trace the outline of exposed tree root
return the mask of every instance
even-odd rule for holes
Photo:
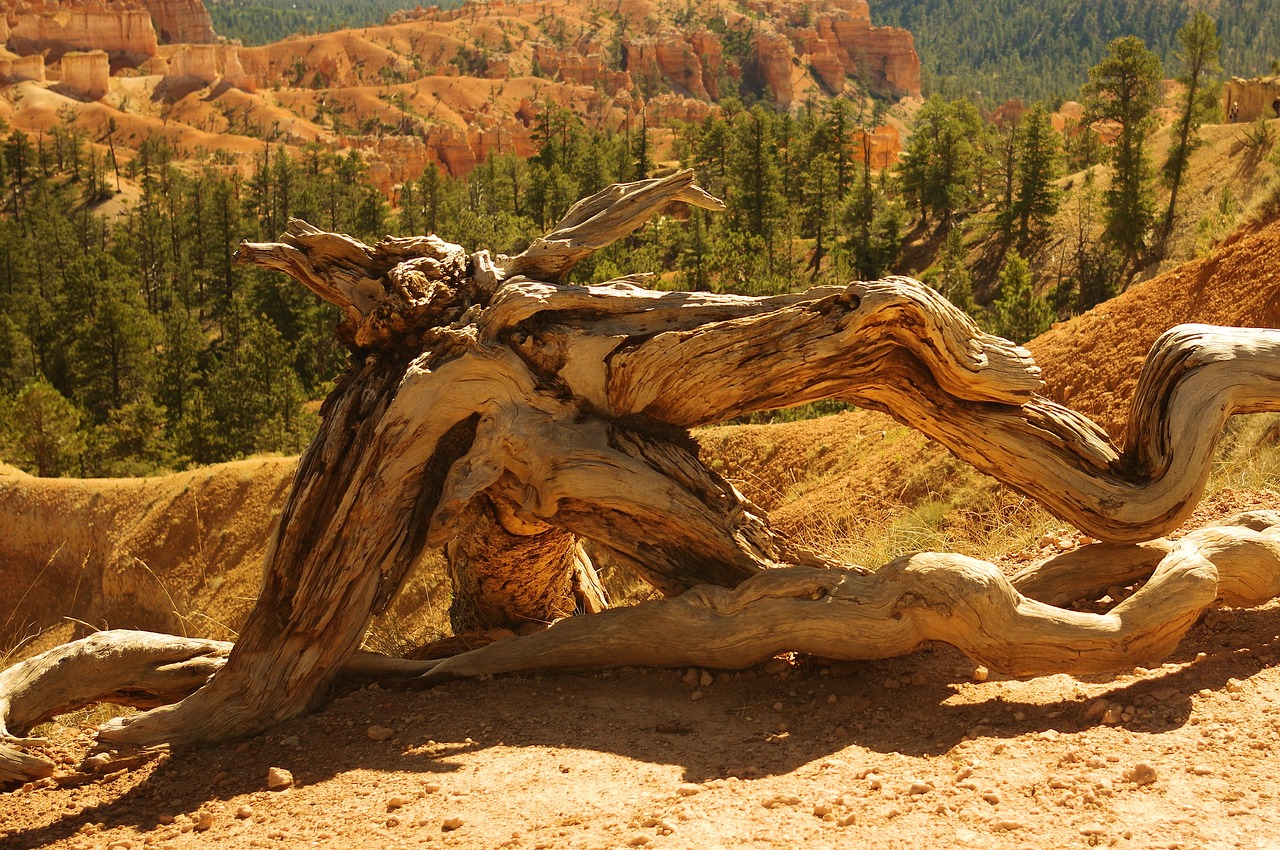
[[[1072,611],[1024,596],[993,564],[955,554],[923,553],[898,559],[869,574],[795,567],[762,572],[733,589],[701,586],[675,598],[560,621],[541,633],[491,644],[441,661],[424,678],[430,680],[533,669],[610,667],[626,665],[742,668],[789,650],[843,659],[878,659],[909,653],[927,641],[947,642],[993,670],[1019,676],[1059,673],[1086,674],[1150,663],[1166,656],[1205,609],[1217,601],[1236,606],[1255,606],[1280,595],[1280,513],[1257,512],[1197,531],[1178,541],[1128,547],[1130,557],[1114,570],[1107,563],[1117,547],[1108,543],[1087,547],[1020,576],[1021,586],[1066,600],[1098,584],[1149,579],[1141,589],[1103,615]]]

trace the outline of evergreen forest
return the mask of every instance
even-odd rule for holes
[[[871,0],[873,24],[904,27],[913,33],[925,76],[925,90],[951,97],[978,96],[992,108],[1010,98],[1056,103],[1072,97],[1087,80],[1087,71],[1114,38],[1134,34],[1172,68],[1177,47],[1176,34],[1198,8],[1207,8],[1215,18],[1222,43],[1221,62],[1231,75],[1246,77],[1269,73],[1274,60],[1280,57],[1280,3],[1273,0],[1238,0],[1209,4],[1184,0],[1042,0],[1030,3],[1019,0]]]
[[[426,5],[448,9],[461,5],[462,0],[438,0],[428,3],[420,3],[413,0],[208,0],[207,5],[216,34],[238,41],[247,46],[269,44],[297,34],[312,34],[381,24],[395,11]]]
[[[336,312],[282,275],[232,264],[239,241],[272,241],[292,216],[372,243],[384,235],[434,232],[465,247],[514,254],[552,226],[574,201],[615,182],[654,176],[651,130],[592,131],[573,113],[545,103],[536,118],[537,154],[526,160],[508,154],[490,158],[464,179],[453,179],[434,167],[400,187],[394,207],[370,183],[360,154],[264,144],[248,169],[221,152],[181,163],[164,140],[153,136],[123,165],[67,122],[40,136],[0,127],[0,459],[41,475],[110,476],[148,474],[264,453],[298,453],[314,433],[318,405],[348,357],[333,335]],[[675,211],[578,265],[572,281],[586,284],[646,272],[648,286],[765,295],[905,270],[920,276],[996,333],[1024,342],[1060,319],[1107,299],[1140,264],[1161,251],[1156,166],[1142,144],[1165,68],[1138,38],[1113,41],[1080,94],[1095,117],[1107,117],[1126,131],[1109,153],[1087,127],[1067,137],[1053,130],[1047,105],[1037,103],[1016,120],[991,122],[970,99],[928,98],[896,168],[871,168],[868,135],[883,121],[882,107],[835,99],[788,114],[727,99],[717,114],[675,130],[675,154],[727,208],[724,212]],[[1199,125],[1213,116],[1214,22],[1201,14],[1196,42],[1180,31],[1181,56],[1199,55],[1199,70],[1168,69],[1190,84],[1178,146],[1169,151],[1161,176],[1174,195]],[[1045,236],[1057,212],[1068,168],[1085,176],[1074,180],[1079,228],[1063,253],[1054,283],[1034,285],[1026,256]],[[969,261],[975,225],[997,250],[987,272],[976,274]],[[1109,157],[1116,177],[1101,191],[1091,175]],[[923,261],[903,254],[923,242],[937,246]],[[1111,114],[1123,83],[1132,113]]]

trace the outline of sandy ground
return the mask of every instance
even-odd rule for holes
[[[73,770],[88,746],[89,725],[55,730],[50,750],[67,762],[67,773],[0,796],[1,846],[18,848],[259,847],[457,847],[461,848],[758,847],[1275,847],[1280,839],[1280,785],[1274,767],[1280,720],[1280,606],[1210,614],[1166,662],[1108,677],[974,681],[974,664],[947,646],[930,647],[908,658],[872,663],[777,660],[744,672],[640,670],[460,681],[425,690],[366,689],[346,694],[321,713],[290,722],[247,742],[158,758],[139,768],[92,779]],[[271,768],[290,771],[292,786],[269,791]]]

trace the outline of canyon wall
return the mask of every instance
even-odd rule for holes
[[[167,44],[211,44],[217,40],[209,13],[201,0],[142,0],[143,4],[149,12],[161,42]]]
[[[1223,113],[1230,120],[1233,103],[1236,107],[1235,123],[1245,123],[1256,120],[1260,117],[1266,119],[1274,119],[1278,115],[1271,105],[1280,95],[1280,77],[1263,77],[1250,79],[1232,78],[1224,87],[1223,104]]]
[[[69,51],[102,50],[108,54],[112,62],[131,65],[137,65],[156,54],[158,43],[149,12],[144,9],[64,8],[50,14],[33,9],[18,14],[16,21],[11,20],[8,48],[18,55],[45,54],[45,61],[52,64]]]
[[[14,83],[27,80],[39,82],[44,82],[46,78],[43,57],[37,55],[33,56],[19,57],[4,51],[0,51],[0,83]]]

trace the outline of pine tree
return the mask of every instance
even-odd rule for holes
[[[5,458],[16,465],[41,477],[54,477],[73,473],[85,445],[84,435],[80,430],[81,412],[46,381],[39,380],[24,387],[12,402],[4,405],[7,409],[0,412],[0,446]]]
[[[1034,228],[1039,229],[1046,225],[1056,212],[1060,195],[1056,182],[1062,172],[1062,154],[1060,136],[1053,130],[1049,113],[1043,104],[1037,103],[1025,114],[1017,147],[1016,185],[1010,210],[1013,217],[1018,221],[1020,237],[1025,244]]]
[[[906,194],[914,199],[921,213],[921,224],[933,213],[943,227],[950,227],[955,214],[966,209],[980,198],[981,174],[985,172],[985,152],[981,144],[985,134],[982,122],[973,104],[963,100],[948,102],[935,95],[928,100],[917,115],[917,127],[903,153],[900,172]]]
[[[1222,70],[1219,60],[1220,41],[1214,20],[1202,11],[1198,11],[1177,34],[1181,49],[1177,55],[1183,66],[1183,73],[1176,78],[1185,88],[1182,110],[1162,173],[1165,183],[1170,187],[1170,196],[1161,228],[1160,239],[1162,245],[1172,230],[1179,190],[1191,154],[1199,144],[1198,129],[1218,108],[1218,88],[1214,78]]]
[[[1053,319],[1053,314],[1045,300],[1033,291],[1029,264],[1015,250],[1007,258],[1000,274],[999,294],[992,306],[994,317],[994,332],[1020,344],[1026,342],[1049,328]]]
[[[946,234],[940,258],[940,271],[931,283],[955,306],[970,314],[975,312],[972,288],[973,284],[972,274],[966,265],[963,235],[960,228],[954,228]]]
[[[1084,88],[1090,118],[1115,121],[1119,125],[1120,133],[1114,144],[1111,157],[1114,171],[1111,185],[1104,195],[1105,221],[1104,236],[1122,252],[1130,269],[1135,267],[1144,248],[1146,236],[1154,221],[1154,201],[1151,183],[1151,165],[1144,143],[1160,98],[1158,84],[1163,73],[1160,59],[1135,36],[1125,36],[1110,42],[1106,58],[1089,71],[1090,81]]]

